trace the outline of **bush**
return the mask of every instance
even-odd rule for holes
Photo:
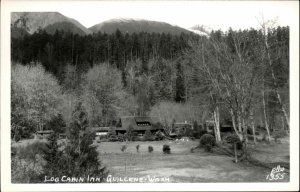
[[[166,154],[170,154],[171,153],[171,149],[170,146],[165,144],[164,146],[163,144],[163,153]]]
[[[199,142],[200,144],[200,146],[211,145],[212,147],[215,146],[216,142],[214,136],[213,136],[210,134],[206,134],[202,135]]]
[[[123,153],[127,148],[127,146],[126,145],[122,145],[121,150]]]
[[[130,141],[132,141],[134,134],[134,129],[132,125],[128,125],[130,126],[127,128],[127,131],[125,135],[126,135],[126,139]]]
[[[159,141],[164,139],[165,137],[165,136],[161,131],[157,131],[154,136],[154,140]]]
[[[17,150],[17,154],[19,157],[19,158],[28,160],[32,162],[36,162],[37,155],[41,154],[46,148],[47,150],[46,143],[41,141],[36,140],[38,141],[34,141],[34,142],[23,147],[21,147]]]
[[[133,132],[130,140],[133,141],[141,141],[144,140],[139,137],[137,132]]]
[[[117,135],[118,141],[122,142],[125,141],[124,135],[120,134],[121,135]]]
[[[238,150],[241,150],[243,147],[243,145],[239,138],[236,134],[229,134],[231,135],[227,135],[224,139],[225,142],[232,144],[236,143],[236,146]]]
[[[12,182],[15,183],[34,183],[41,182],[45,178],[42,176],[43,170],[43,163],[42,152],[46,149],[46,145],[45,142],[37,141],[34,142],[29,144],[25,146],[17,148],[12,148],[11,162],[11,166]]]
[[[119,141],[119,138],[115,135],[111,135],[108,139],[108,141],[113,142]]]
[[[143,138],[144,141],[153,141],[154,139],[152,134],[150,130],[149,129],[147,130],[146,131]]]
[[[148,152],[151,153],[153,152],[153,147],[152,146],[148,146]]]
[[[43,181],[45,179],[44,178],[40,173],[40,171],[37,171],[37,167],[41,167],[36,165],[34,166],[33,167],[33,163],[27,160],[21,159],[16,155],[15,155],[11,157],[11,182],[14,183],[38,183]]]

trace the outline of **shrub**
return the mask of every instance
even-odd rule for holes
[[[15,183],[33,183],[42,182],[44,178],[41,174],[43,173],[43,164],[42,155],[41,155],[43,150],[46,149],[46,144],[43,142],[39,141],[35,141],[35,142],[29,144],[25,146],[17,148],[12,148],[11,161],[12,167],[11,165],[12,182]]]
[[[134,129],[132,125],[128,125],[130,126],[127,128],[126,137],[126,139],[130,141],[133,139],[134,133]]]
[[[199,144],[200,147],[204,147],[205,151],[210,152],[211,152],[213,147],[215,146],[216,142],[214,136],[213,136],[209,134],[205,134],[203,135],[202,135],[200,139]]]
[[[231,135],[227,135],[224,139],[225,142],[230,143],[236,143],[240,142],[240,141],[239,137],[235,134],[229,134]]]
[[[153,147],[152,146],[148,146],[148,152],[151,153],[153,152]]]
[[[125,141],[124,135],[120,134],[121,135],[117,135],[119,141],[123,142],[124,141]]]
[[[211,145],[212,147],[215,146],[216,142],[214,136],[213,136],[210,134],[206,134],[202,135],[199,142],[200,142],[200,146]]]
[[[137,132],[132,132],[131,137],[131,139],[129,140],[134,141],[140,141],[143,140],[139,138],[141,137],[139,137]]]
[[[144,141],[153,141],[153,139],[154,139],[152,134],[150,130],[149,129],[147,130],[146,131],[143,138]]]
[[[115,142],[120,140],[119,139],[116,135],[112,135],[107,139],[111,142]]]
[[[138,145],[140,144],[136,145],[136,149],[138,153],[139,151],[140,145]]]
[[[224,139],[225,142],[232,144],[236,143],[236,146],[238,150],[241,150],[243,147],[242,143],[239,138],[236,134],[229,134],[231,135],[227,135]]]
[[[41,141],[37,141],[39,140],[32,142],[32,143],[27,145],[23,147],[20,147],[17,151],[17,155],[22,159],[24,159],[28,160],[32,162],[36,162],[37,155],[41,154],[46,148],[46,143]]]
[[[32,162],[31,162],[27,160],[21,159],[16,155],[15,155],[11,157],[11,182],[14,183],[38,183],[43,181],[45,179],[44,178],[37,169],[38,166],[33,166]]]
[[[166,137],[164,135],[161,131],[157,131],[154,136],[154,139],[158,141],[162,140]]]
[[[127,148],[127,146],[126,145],[122,145],[121,150],[123,153]]]
[[[164,146],[163,144],[163,153],[166,154],[170,154],[171,153],[171,149],[169,145],[165,144]]]

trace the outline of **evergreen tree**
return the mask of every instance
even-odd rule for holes
[[[72,121],[69,128],[69,138],[73,146],[77,148],[75,149],[80,151],[80,143],[84,133],[85,132],[87,127],[88,127],[88,116],[86,111],[81,102],[78,102],[72,115]]]
[[[48,141],[46,144],[46,148],[47,149],[43,150],[43,157],[46,162],[45,166],[43,167],[45,176],[46,175],[49,175],[58,177],[59,176],[63,176],[61,175],[63,171],[60,166],[57,166],[61,163],[62,157],[62,151],[59,150],[59,147],[57,143],[58,136],[59,135],[55,132],[48,137]]]
[[[71,125],[70,130],[70,142],[65,148],[65,157],[63,160],[65,165],[64,169],[68,175],[75,177],[88,177],[86,176],[95,177],[100,177],[102,178],[101,182],[103,182],[106,177],[108,173],[105,167],[103,167],[98,159],[98,153],[96,150],[96,146],[90,146],[93,142],[94,134],[87,131],[88,119],[87,114],[80,101],[74,111]]]
[[[183,73],[182,67],[180,63],[178,61],[176,64],[176,91],[175,100],[176,102],[180,102],[184,101],[185,93],[185,87]]]

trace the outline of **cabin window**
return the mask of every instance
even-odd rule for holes
[[[150,126],[151,125],[150,122],[137,122],[137,125],[140,126]]]
[[[96,132],[96,134],[97,136],[106,135],[109,133],[107,132]]]

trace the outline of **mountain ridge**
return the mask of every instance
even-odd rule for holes
[[[94,33],[98,32],[111,33],[115,32],[118,28],[121,32],[126,33],[133,33],[146,32],[153,33],[151,32],[164,33],[169,33],[178,35],[179,34],[183,32],[184,33],[190,33],[192,32],[188,30],[175,25],[172,25],[168,23],[159,21],[154,21],[142,19],[126,18],[116,18],[108,20],[107,20],[94,25],[89,28],[88,29]]]
[[[120,17],[107,20],[94,25],[88,28],[83,25],[76,20],[72,18],[67,17],[62,14],[58,12],[11,12],[11,20],[12,28],[20,27],[23,23],[18,23],[21,17],[25,18],[26,26],[28,27],[27,32],[32,35],[35,32],[40,28],[45,30],[48,33],[53,34],[57,30],[68,32],[68,31],[79,35],[86,35],[99,32],[111,34],[115,32],[117,29],[124,33],[137,33],[141,32],[158,33],[168,33],[178,35],[182,33],[192,33],[202,35],[206,35],[193,29],[188,29],[173,25],[166,22],[149,20],[137,18],[124,18]],[[14,33],[19,31],[13,28],[14,34],[11,36],[20,36],[20,34],[27,34],[25,33]]]

